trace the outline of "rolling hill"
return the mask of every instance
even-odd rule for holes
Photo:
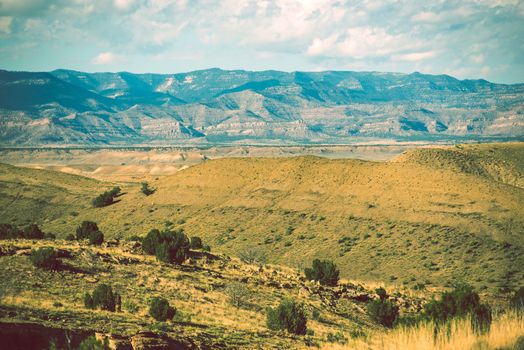
[[[345,143],[384,140],[394,141],[437,140],[520,139],[524,133],[524,84],[508,85],[496,84],[483,80],[460,80],[444,75],[328,71],[324,72],[232,71],[209,69],[178,74],[87,73],[65,70],[44,73],[0,71],[0,146],[79,145],[138,145],[252,143],[274,144]]]
[[[380,162],[312,157],[270,158],[227,158],[208,161],[151,182],[157,192],[147,197],[139,192],[139,184],[120,183],[124,194],[117,203],[105,208],[93,208],[90,202],[93,197],[114,184],[67,174],[2,165],[0,173],[1,208],[0,221],[21,225],[37,222],[46,230],[63,237],[73,232],[82,220],[95,220],[108,237],[124,239],[133,235],[143,236],[151,229],[166,225],[184,229],[188,234],[201,236],[217,251],[237,256],[250,250],[270,262],[295,267],[303,267],[314,258],[330,258],[336,262],[345,278],[386,282],[411,288],[417,285],[443,286],[464,280],[484,290],[506,290],[524,282],[523,239],[524,197],[522,180],[524,148],[521,143],[414,149],[407,151],[390,162]]]

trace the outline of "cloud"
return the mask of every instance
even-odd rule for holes
[[[122,70],[150,70],[148,57],[156,57],[154,66],[172,71],[180,68],[181,58],[174,67],[169,58],[173,53],[187,58],[184,62],[190,67],[217,66],[225,61],[229,67],[242,68],[263,67],[270,69],[303,70],[319,67],[330,69],[398,70],[408,72],[416,70],[438,73],[448,70],[462,72],[463,76],[488,74],[497,79],[504,74],[509,79],[524,75],[524,47],[521,43],[524,35],[524,0],[444,0],[431,3],[407,0],[150,0],[0,0],[0,15],[13,20],[1,19],[0,30],[3,35],[3,47],[25,57],[25,62],[31,61],[35,52],[49,53],[49,47],[55,48],[56,55],[41,54],[54,62],[40,62],[42,66],[56,67],[61,62],[80,61],[96,53],[102,53],[90,61],[90,65],[112,64]],[[5,67],[17,67],[23,60],[3,55],[0,62]],[[36,42],[37,48],[21,49]],[[503,71],[496,68],[509,66]],[[71,58],[65,60],[64,52]]]
[[[3,34],[10,34],[11,32],[11,26],[13,19],[12,17],[6,16],[0,16],[0,33]]]
[[[428,51],[424,52],[416,52],[398,55],[393,57],[394,59],[402,61],[411,61],[413,62],[426,60],[435,57],[437,53],[436,51]]]
[[[377,27],[357,27],[347,29],[344,33],[334,34],[324,39],[315,38],[312,43],[307,49],[307,53],[312,56],[326,56],[330,57],[343,56],[359,59],[363,59],[369,57],[379,57],[386,56],[401,50],[412,49],[418,45],[416,41],[409,38],[409,34],[407,35],[391,34],[383,28]]]
[[[122,61],[122,57],[114,54],[110,52],[102,52],[95,57],[93,58],[92,63],[93,63],[97,65],[105,65],[117,63],[121,61]]]

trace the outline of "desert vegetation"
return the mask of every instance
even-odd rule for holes
[[[332,211],[294,206],[297,201],[323,203],[317,183],[307,179],[309,189],[298,197],[264,187],[265,180],[249,190],[222,191],[221,187],[212,189],[213,199],[192,179],[208,171],[211,178],[221,177],[221,167],[208,161],[197,174],[189,168],[176,178],[185,184],[175,190],[167,180],[151,180],[162,195],[144,197],[139,184],[133,183],[113,192],[111,202],[119,195],[123,203],[101,209],[93,207],[89,200],[97,187],[87,180],[62,178],[60,182],[72,188],[59,193],[79,193],[72,198],[62,197],[53,204],[59,209],[50,212],[49,220],[38,219],[39,208],[30,219],[12,210],[11,205],[51,208],[44,200],[32,202],[25,197],[40,176],[51,184],[52,175],[38,171],[30,176],[20,169],[17,178],[26,188],[0,215],[5,224],[0,224],[0,263],[4,284],[0,289],[0,313],[13,322],[28,320],[50,328],[55,320],[64,320],[59,326],[120,335],[128,340],[138,336],[154,337],[156,342],[178,340],[204,348],[323,348],[410,349],[411,344],[430,349],[510,349],[521,340],[524,291],[520,262],[521,243],[514,234],[521,224],[509,199],[501,196],[482,204],[492,209],[480,212],[474,197],[468,205],[459,196],[470,196],[454,187],[443,194],[432,188],[433,210],[426,207],[415,214],[406,210],[406,220],[394,219],[395,210],[379,196],[360,202],[357,185],[353,194],[347,196],[361,212],[348,215],[343,204]],[[498,186],[506,190],[506,174],[491,187],[497,174],[487,175],[472,162],[460,181],[471,181],[472,177],[495,194]],[[430,222],[424,210],[440,215],[453,214],[465,230]],[[498,236],[474,234],[473,217],[481,224],[487,222],[495,231],[502,227],[506,230]],[[278,161],[292,169],[299,161],[302,167],[325,166],[321,160]],[[275,187],[290,178],[271,178]],[[519,186],[509,195],[519,203]],[[14,179],[10,178],[0,190],[6,192]],[[429,164],[416,169],[432,174]],[[415,158],[422,163],[428,153],[422,152]],[[233,175],[227,177],[228,183],[240,181]],[[325,201],[338,201],[332,196]]]
[[[95,198],[94,198],[92,202],[93,206],[99,208],[111,205],[115,202],[114,200],[121,192],[121,191],[120,187],[114,187],[114,188],[108,191],[104,192]]]

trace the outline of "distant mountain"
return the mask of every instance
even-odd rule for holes
[[[382,139],[399,140],[447,140],[522,138],[524,134],[524,84],[504,85],[481,80],[461,80],[445,75],[329,71],[325,72],[231,71],[210,69],[178,74],[89,73],[66,70],[57,70],[49,73],[0,71],[0,146],[79,145],[140,145],[242,143],[347,143]]]

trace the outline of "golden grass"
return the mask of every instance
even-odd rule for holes
[[[449,337],[445,328],[434,339],[434,324],[429,323],[407,328],[402,327],[385,333],[376,333],[367,340],[353,340],[345,345],[328,345],[322,348],[331,350],[354,349],[391,350],[418,350],[422,349],[433,350],[456,350],[460,349],[473,350],[512,349],[519,337],[524,336],[524,319],[522,315],[511,312],[499,315],[494,318],[490,331],[482,335],[476,334],[471,328],[469,319],[458,319],[451,322]]]

